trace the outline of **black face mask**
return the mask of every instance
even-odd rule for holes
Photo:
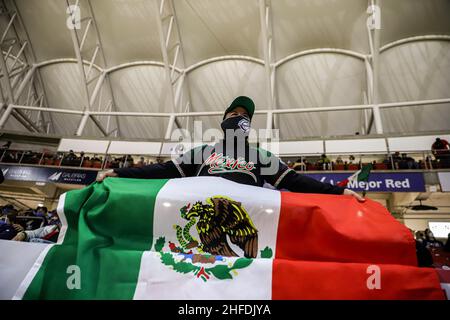
[[[247,117],[241,115],[233,117],[223,120],[221,124],[221,127],[225,134],[225,138],[227,135],[227,130],[228,130],[232,131],[230,133],[235,135],[233,136],[239,136],[248,137],[250,132],[250,121]]]

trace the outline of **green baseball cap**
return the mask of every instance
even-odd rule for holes
[[[223,119],[224,119],[227,113],[231,112],[234,108],[239,107],[245,108],[248,113],[251,120],[252,118],[255,110],[255,106],[253,100],[250,98],[246,96],[240,96],[236,98],[235,98],[233,102],[230,105],[225,111]]]

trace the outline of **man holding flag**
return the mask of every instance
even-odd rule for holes
[[[244,139],[245,143],[229,148],[229,136],[221,143],[192,150],[178,159],[163,164],[136,168],[117,169],[99,175],[100,181],[80,190],[71,191],[61,196],[58,206],[58,213],[63,225],[56,245],[29,248],[23,243],[0,243],[8,258],[0,277],[0,298],[27,299],[177,299],[214,300],[321,299],[444,299],[435,270],[418,267],[413,238],[407,228],[402,225],[380,204],[369,199],[363,203],[339,194],[347,194],[362,199],[359,195],[343,187],[320,182],[293,172],[275,156],[263,150],[250,148],[245,139],[255,107],[249,98],[241,97],[226,110],[222,126]],[[282,192],[261,187],[265,181],[280,189],[287,189],[295,192]],[[142,179],[103,179],[110,176]],[[17,256],[18,250],[33,252]],[[362,169],[356,179],[363,178]],[[200,155],[200,164],[194,159]]]

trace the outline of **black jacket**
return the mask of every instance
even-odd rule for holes
[[[344,188],[321,182],[306,176],[297,173],[291,169],[277,157],[269,152],[260,148],[253,148],[247,142],[242,150],[232,147],[228,151],[226,143],[222,141],[213,146],[205,145],[192,149],[176,159],[160,164],[153,164],[142,167],[113,169],[117,176],[127,178],[160,179],[200,176],[218,176],[235,182],[262,187],[266,182],[278,189],[286,189],[293,192],[332,194],[343,194]]]

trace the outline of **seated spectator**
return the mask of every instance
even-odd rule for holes
[[[70,150],[68,154],[63,158],[61,164],[67,166],[79,166],[81,158],[78,158],[74,152],[72,151],[74,150]]]
[[[128,164],[126,160],[126,156],[121,156],[123,157],[118,158],[119,162],[119,168],[122,168],[128,166]]]
[[[14,238],[17,234],[18,233],[24,231],[24,227],[17,223],[17,210],[14,209],[11,211],[6,215],[6,219],[0,223],[0,239],[6,240],[10,240]]]
[[[337,160],[335,161],[337,165],[341,165],[344,164],[344,163],[341,156],[339,156],[335,159]]]
[[[10,211],[14,210],[14,206],[10,204],[8,204],[2,207],[2,214],[5,215],[9,213]]]
[[[387,168],[391,169],[391,170],[393,169],[392,164],[392,163],[388,157],[386,157],[382,162],[386,167]]]
[[[137,164],[139,166],[143,166],[147,164],[144,157],[140,157],[140,159]]]
[[[133,167],[134,165],[134,160],[132,156],[131,155],[127,155],[126,160],[127,164],[128,162],[127,167]]]
[[[415,235],[415,239],[418,240],[425,240],[425,236],[424,231],[416,231]]]
[[[27,231],[21,231],[16,234],[11,240],[16,241],[24,241],[44,243],[52,243],[56,242],[60,227],[57,225],[51,225],[42,227],[35,230]]]
[[[307,160],[302,157],[301,157],[294,163],[293,168],[296,171],[306,171],[307,167]]]
[[[319,159],[318,164],[322,166],[323,170],[329,170],[331,165],[331,161],[330,160],[326,155],[327,154],[322,154],[320,160]]]
[[[120,162],[118,158],[112,158],[114,159],[110,162],[110,166],[108,167],[113,168],[119,168],[120,166]]]
[[[70,150],[68,155],[65,158],[70,161],[76,160],[77,158],[77,157],[73,150]]]
[[[47,215],[48,211],[47,207],[43,206],[39,206],[35,209],[34,214],[34,215],[38,217],[42,217],[46,219],[47,219]]]
[[[421,239],[417,240],[416,241],[416,254],[418,261],[418,266],[421,267],[432,267],[433,263],[433,259],[431,253],[427,248],[426,242]]]
[[[435,157],[436,161],[438,161],[438,167],[443,168],[450,168],[450,146],[448,142],[449,141],[443,140],[445,139],[436,138],[436,141],[433,143],[432,148],[432,152]]]
[[[399,152],[395,152],[393,156],[392,154],[392,159],[394,166],[393,170],[394,169],[396,169],[396,170],[400,168],[400,163],[402,160],[402,159]]]
[[[398,163],[399,163],[399,169],[418,169],[418,165],[416,161],[411,157],[407,156],[406,152],[405,154],[404,152]]]
[[[23,152],[21,156],[19,157],[21,157],[20,161],[23,163],[33,163],[33,157],[34,155],[32,151],[28,150],[28,151]]]
[[[16,151],[6,151],[3,155],[2,162],[9,163],[15,163],[19,162],[20,158],[19,157],[19,153]]]
[[[440,241],[435,238],[434,235],[430,229],[426,229],[425,232],[425,240],[427,244],[427,246],[434,247],[444,247],[444,244]]]
[[[449,157],[450,153],[450,147],[449,142],[444,139],[436,138],[435,142],[433,143],[431,148],[432,152],[436,159],[437,160],[445,159]]]
[[[444,251],[449,252],[450,252],[450,233],[449,233],[445,244],[444,247]]]
[[[417,164],[417,167],[420,169],[425,169],[425,163],[421,160],[419,160]]]
[[[11,141],[7,141],[4,145],[2,145],[1,149],[4,150],[5,150],[9,149],[11,145]]]
[[[58,214],[56,210],[53,210],[47,213],[49,214],[47,215],[48,219],[48,225],[61,225],[61,221],[60,220]]]

